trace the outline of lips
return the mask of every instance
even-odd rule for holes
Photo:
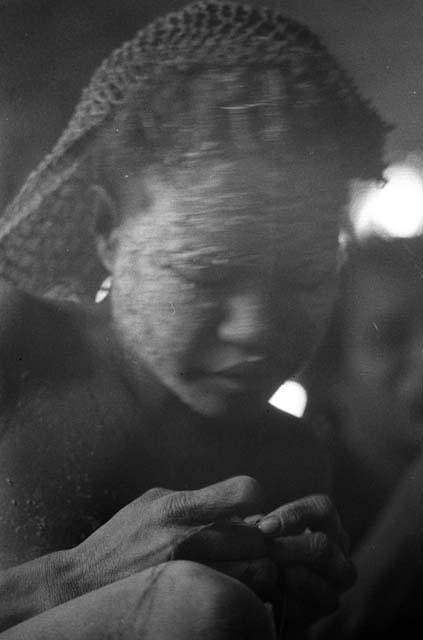
[[[210,372],[210,375],[223,378],[244,381],[261,379],[263,376],[265,371],[262,360],[258,361],[245,361],[236,363],[232,365],[214,370]]]

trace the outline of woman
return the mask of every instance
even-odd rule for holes
[[[7,594],[4,638],[73,637],[271,637],[273,630],[261,600],[285,602],[288,623],[300,618],[302,625],[336,606],[338,594],[354,580],[341,524],[325,496],[299,497],[319,490],[320,459],[307,434],[269,408],[266,401],[274,388],[308,361],[324,328],[334,297],[339,215],[351,177],[380,177],[381,149],[386,127],[359,97],[351,83],[309,30],[280,16],[232,4],[199,2],[157,21],[111,55],[94,76],[62,138],[7,210],[0,235],[2,274],[19,288],[4,285],[3,319],[3,428],[0,454],[2,473],[2,593]],[[105,275],[113,277],[110,296],[102,306],[89,304]],[[84,301],[81,305],[57,300],[66,293]]]

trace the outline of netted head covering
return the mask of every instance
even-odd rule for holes
[[[64,132],[51,152],[28,178],[22,189],[7,208],[0,222],[0,274],[20,287],[41,295],[54,290],[58,296],[72,290],[82,298],[92,299],[105,274],[97,258],[93,240],[93,216],[86,194],[89,183],[94,181],[90,151],[102,131],[109,130],[120,136],[119,114],[136,101],[143,134],[137,143],[139,163],[156,162],[160,152],[167,162],[177,163],[180,158],[195,155],[195,150],[213,146],[212,122],[219,129],[227,125],[234,146],[241,148],[267,141],[284,153],[284,109],[288,108],[301,127],[304,119],[304,132],[321,129],[321,138],[345,151],[347,177],[380,178],[382,170],[382,146],[387,127],[358,94],[354,85],[312,33],[300,24],[268,10],[258,10],[234,3],[199,1],[155,21],[110,55],[94,74]],[[220,122],[211,119],[206,104],[211,100],[219,106]],[[192,83],[190,91],[184,89],[184,77]]]

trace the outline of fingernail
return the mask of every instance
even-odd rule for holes
[[[280,523],[279,519],[274,516],[269,517],[264,519],[260,521],[257,525],[261,532],[265,534],[270,534],[268,535],[274,534],[279,531],[280,527]]]

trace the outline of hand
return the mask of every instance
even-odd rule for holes
[[[256,525],[271,541],[270,556],[280,569],[282,582],[286,589],[287,624],[307,626],[322,616],[327,615],[338,607],[340,594],[355,582],[356,576],[354,566],[348,556],[349,546],[348,539],[335,509],[327,496],[315,495],[289,503],[262,517],[255,517]],[[247,521],[252,522],[251,516]]]
[[[236,477],[196,491],[171,491],[164,489],[152,489],[128,505],[73,550],[76,561],[83,570],[83,581],[89,584],[85,591],[97,588],[171,559],[184,559],[201,562],[235,577],[249,586],[261,596],[272,590],[277,580],[277,567],[268,557],[266,539],[258,528],[248,527],[241,518],[261,506],[261,491],[256,481],[248,477]]]

